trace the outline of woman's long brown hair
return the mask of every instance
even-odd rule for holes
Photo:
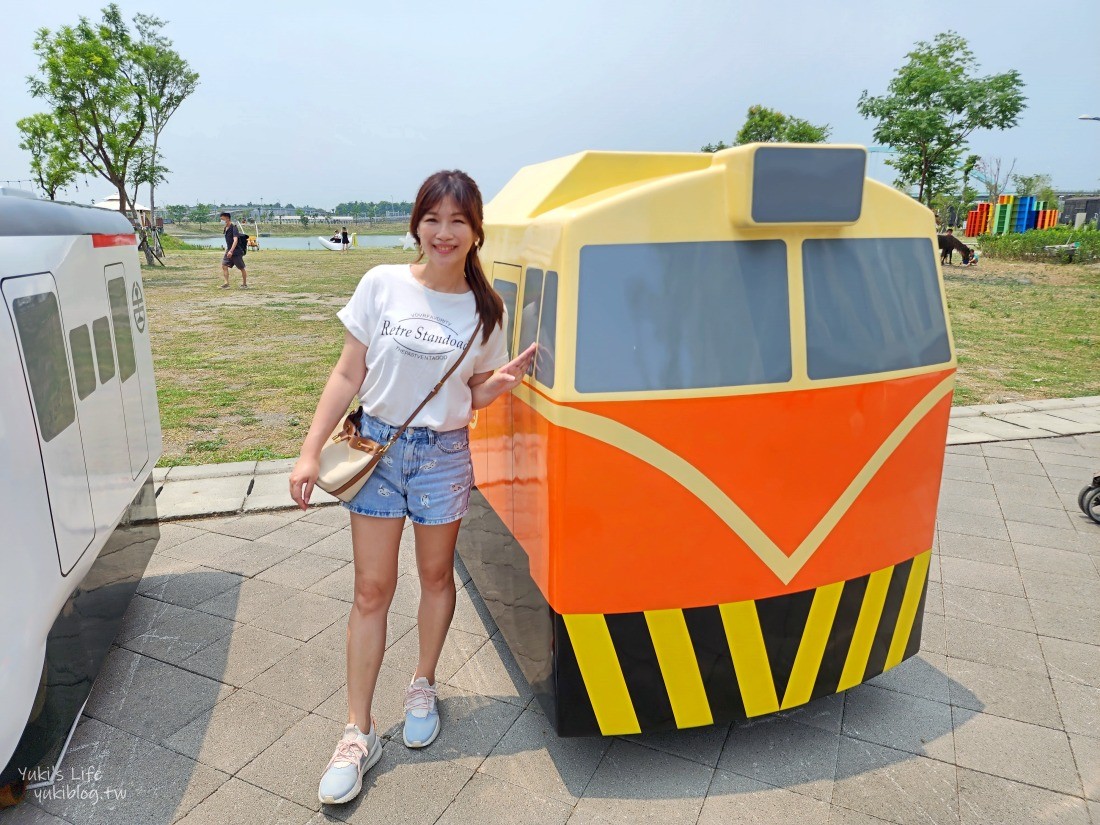
[[[438,171],[425,180],[417,195],[410,218],[410,232],[416,241],[420,243],[417,227],[426,214],[434,209],[448,196],[452,198],[474,231],[476,239],[466,258],[464,268],[466,280],[474,294],[477,310],[482,322],[482,343],[486,343],[494,327],[502,326],[504,311],[502,299],[491,286],[481,266],[477,252],[484,242],[482,197],[478,186],[470,176],[460,170]],[[423,248],[416,261],[423,257]]]

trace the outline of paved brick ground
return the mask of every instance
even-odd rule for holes
[[[563,741],[553,736],[465,572],[458,568],[459,606],[439,671],[445,730],[432,747],[415,753],[390,740],[356,804],[320,810],[314,786],[341,729],[345,697],[343,638],[351,591],[351,547],[346,514],[337,507],[164,524],[162,539],[72,743],[55,794],[0,814],[0,823],[274,823],[300,825],[325,822],[722,823],[1100,823],[1100,528],[1078,512],[1075,494],[1100,464],[1100,434],[957,446],[948,449],[921,654],[867,685],[764,720],[676,734]],[[398,732],[403,688],[415,663],[417,579],[408,531],[375,710],[387,738]]]

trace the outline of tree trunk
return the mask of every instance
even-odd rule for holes
[[[155,227],[155,182],[151,179],[149,184],[150,190],[150,201],[149,205],[150,213],[150,225]],[[152,155],[151,155],[154,173],[151,177],[156,178],[157,144],[159,135],[154,129],[154,135],[152,147]]]

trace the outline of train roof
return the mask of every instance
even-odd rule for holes
[[[131,234],[135,231],[129,220],[117,211],[68,203],[42,200],[9,190],[0,190],[0,237],[85,235],[90,234]]]

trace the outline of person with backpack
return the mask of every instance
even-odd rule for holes
[[[221,212],[219,216],[225,227],[223,233],[225,238],[226,250],[222,260],[223,289],[229,288],[229,277],[230,269],[234,267],[239,269],[242,281],[241,288],[248,289],[247,274],[244,258],[247,251],[247,243],[249,236],[241,232],[232,222],[231,212]]]

